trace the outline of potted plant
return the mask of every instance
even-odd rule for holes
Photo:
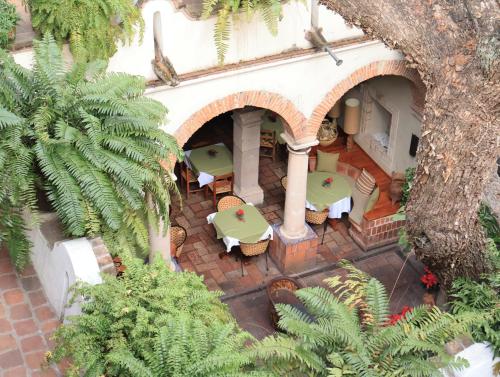
[[[324,119],[318,131],[317,135],[319,142],[320,145],[324,147],[331,145],[336,139],[338,134],[335,121],[330,122],[329,120],[325,119]]]
[[[16,11],[16,7],[12,4],[5,0],[0,0],[0,48],[7,48],[10,44],[15,38],[16,30],[16,25],[19,19],[19,17]]]

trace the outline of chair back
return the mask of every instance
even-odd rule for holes
[[[326,210],[320,212],[318,211],[314,211],[307,209],[306,208],[305,219],[307,223],[319,225],[324,223],[328,217],[329,211],[328,209],[324,209]]]
[[[240,243],[240,248],[243,255],[248,256],[254,256],[259,255],[265,253],[269,244],[270,240],[270,238],[267,239],[259,241],[256,243]]]
[[[225,196],[218,201],[217,206],[217,210],[218,212],[235,207],[241,206],[241,205],[245,204],[245,201],[237,196],[233,195],[227,195],[229,196]]]
[[[263,147],[274,148],[274,147],[276,143],[276,135],[275,131],[271,130],[261,130],[260,133],[260,146]]]
[[[175,245],[177,249],[176,250],[176,256],[179,257],[182,251],[183,245],[185,243],[187,236],[187,232],[185,228],[181,226],[177,225],[175,226],[171,226],[170,233],[171,239],[172,241]]]
[[[214,180],[212,186],[213,190],[215,193],[232,191],[233,187],[233,183],[234,173],[232,172],[227,174],[216,176],[214,176]]]
[[[280,179],[280,182],[284,190],[288,189],[287,188],[287,177],[286,175],[284,176]]]

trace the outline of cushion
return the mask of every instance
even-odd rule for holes
[[[372,192],[375,186],[375,180],[372,175],[369,174],[366,169],[363,169],[360,175],[356,181],[355,187],[359,190],[359,192],[367,196],[369,196]]]
[[[362,221],[363,215],[369,199],[369,196],[363,194],[355,187],[352,191],[353,206],[350,213],[349,212],[349,217],[350,221],[360,225]]]
[[[339,157],[339,153],[328,153],[317,150],[317,163],[316,170],[319,171],[327,172],[336,173],[337,164]]]
[[[371,211],[375,205],[378,200],[380,191],[378,187],[377,186],[370,196],[367,203],[365,208],[365,212]]]

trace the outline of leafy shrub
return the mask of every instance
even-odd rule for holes
[[[11,41],[10,34],[13,29],[17,23],[19,19],[16,11],[16,7],[12,4],[5,0],[0,0],[0,48],[7,48]]]
[[[479,218],[488,238],[492,239],[495,244],[496,244],[497,249],[500,245],[500,226],[497,220],[490,207],[487,204],[483,203],[482,204],[479,211]]]
[[[402,196],[401,203],[400,201],[401,206],[405,206],[409,198],[410,193],[415,173],[415,168],[407,168],[405,171],[405,182],[402,188]]]
[[[255,354],[264,360],[281,376],[369,376],[373,377],[402,376],[414,377],[440,375],[438,369],[446,365],[455,369],[464,364],[459,360],[454,360],[444,351],[444,344],[456,336],[467,332],[469,325],[478,319],[475,313],[465,313],[454,315],[442,312],[437,308],[417,307],[407,312],[393,325],[389,325],[389,303],[384,287],[379,281],[344,263],[343,265],[348,271],[347,281],[342,282],[338,276],[325,280],[336,295],[323,287],[305,288],[295,293],[303,303],[311,317],[288,305],[279,305],[278,310],[280,317],[279,326],[288,333],[269,337],[253,346]]]
[[[145,265],[139,259],[123,259],[128,268],[120,278],[104,276],[104,283],[95,286],[80,284],[73,289],[74,298],[83,297],[82,314],[71,318],[69,323],[61,326],[55,333],[56,346],[51,361],[57,362],[68,356],[73,361],[67,375],[103,376],[190,376],[194,377],[255,375],[242,372],[252,366],[250,355],[244,351],[244,345],[253,338],[239,329],[226,308],[219,300],[220,293],[209,292],[200,277],[192,273],[175,273],[168,270],[160,257],[150,265]]]
[[[142,34],[143,24],[140,9],[135,6],[132,0],[26,0],[31,12],[33,27],[43,34],[50,33],[60,42],[69,41],[73,55],[77,61],[91,61],[97,59],[107,60],[115,53],[119,42],[126,43],[131,41],[139,29]]]
[[[160,162],[173,154],[180,158],[180,151],[174,138],[158,128],[165,122],[166,109],[161,103],[144,97],[145,82],[142,78],[121,73],[105,74],[103,63],[77,64],[68,70],[62,58],[60,50],[52,37],[47,36],[41,41],[35,41],[34,47],[35,55],[33,69],[28,70],[15,63],[7,53],[0,53],[0,183],[0,242],[6,241],[17,268],[22,268],[29,258],[29,245],[22,230],[24,223],[21,214],[24,208],[36,213],[38,202],[37,193],[42,192],[55,210],[69,236],[92,236],[102,233],[106,240],[130,249],[136,244],[144,252],[148,251],[148,235],[146,222],[157,223],[158,216],[167,221],[171,193],[176,187]],[[145,195],[151,195],[153,208],[147,207]]]
[[[453,282],[450,294],[451,300],[451,309],[453,313],[457,313],[474,312],[478,314],[478,319],[471,327],[471,332],[475,340],[479,342],[487,341],[492,345],[496,356],[500,355],[500,275],[498,272],[500,269],[500,254],[497,248],[491,242],[489,250],[493,266],[493,273],[484,275],[479,281],[473,281],[467,278],[459,278]]]

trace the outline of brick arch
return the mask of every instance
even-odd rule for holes
[[[246,91],[233,94],[217,100],[205,106],[190,116],[174,133],[180,147],[182,147],[193,134],[207,122],[217,116],[226,112],[236,109],[240,109],[246,106],[250,106],[257,107],[273,111],[282,117],[286,121],[284,122],[285,130],[295,139],[300,138],[306,121],[305,117],[295,106],[292,102],[279,94],[263,91]]]
[[[404,61],[400,60],[393,60],[389,61],[380,61],[374,62],[355,71],[339,83],[326,95],[318,106],[313,111],[311,116],[306,123],[305,134],[308,136],[315,136],[325,116],[340,98],[348,91],[360,83],[375,77],[387,75],[392,75],[405,77],[412,83],[411,88],[414,104],[419,109],[423,109],[424,105],[426,88],[417,71],[407,67]]]

